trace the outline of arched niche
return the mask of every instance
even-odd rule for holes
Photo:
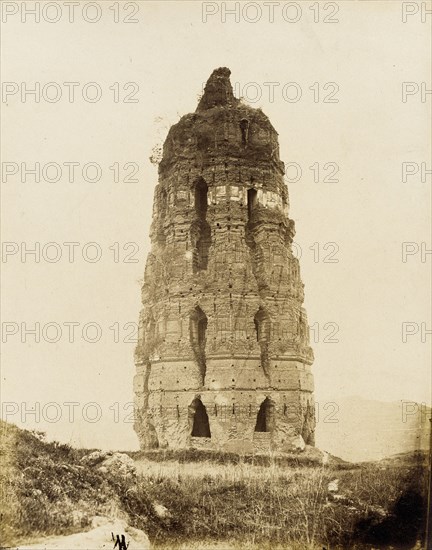
[[[193,228],[193,245],[194,249],[193,266],[193,270],[195,273],[201,270],[206,270],[207,268],[209,256],[209,251],[211,244],[211,228],[207,221],[208,193],[208,187],[206,181],[200,178],[195,185],[194,196],[195,219],[191,229]]]
[[[270,329],[271,323],[270,318],[267,312],[261,307],[260,307],[254,317],[254,322],[256,334],[257,341],[261,344],[262,343],[268,343],[270,339]]]
[[[194,202],[195,208],[195,212],[198,218],[206,220],[208,201],[208,188],[207,184],[204,179],[199,179],[195,185]]]
[[[247,190],[247,198],[248,216],[248,220],[250,221],[252,217],[253,211],[254,211],[256,207],[258,202],[258,198],[257,196],[258,194],[256,189],[252,188],[251,188]]]

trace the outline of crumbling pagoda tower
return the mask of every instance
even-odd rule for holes
[[[146,263],[134,384],[136,403],[135,429],[142,447],[198,447],[240,452],[286,450],[314,443],[313,354],[309,344],[309,329],[305,311],[302,307],[304,296],[298,261],[293,255],[291,247],[294,234],[294,222],[288,218],[288,191],[283,179],[284,165],[279,158],[278,135],[263,111],[245,105],[234,97],[228,68],[218,68],[211,74],[195,113],[184,116],[170,129],[163,148],[163,157],[159,167],[159,182],[155,189],[151,239],[152,247]]]

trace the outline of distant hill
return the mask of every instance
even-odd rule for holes
[[[333,400],[328,399],[317,406],[318,414],[316,436],[316,445],[321,449],[348,461],[360,461],[379,460],[385,457],[401,453],[407,453],[417,450],[428,450],[430,443],[430,428],[431,408],[424,405],[410,401],[384,402],[353,397]]]

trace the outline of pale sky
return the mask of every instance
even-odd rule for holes
[[[30,175],[21,183],[21,171],[2,179],[2,241],[17,253],[2,257],[3,304],[2,401],[10,403],[9,421],[47,431],[49,435],[88,446],[137,448],[137,442],[130,423],[112,421],[119,402],[121,421],[131,411],[134,343],[123,342],[140,311],[140,284],[149,247],[149,229],[157,169],[148,161],[152,148],[165,138],[169,126],[194,109],[205,81],[216,67],[229,66],[234,89],[251,105],[262,108],[279,134],[281,160],[302,166],[302,178],[289,184],[290,216],[296,223],[296,235],[315,360],[313,367],[317,402],[354,395],[384,401],[411,400],[430,403],[430,331],[430,255],[420,253],[431,248],[429,215],[431,175],[421,176],[421,163],[431,170],[429,121],[431,108],[430,41],[430,15],[414,13],[403,20],[401,1],[331,2],[336,14],[302,1],[283,15],[284,1],[275,5],[273,23],[265,9],[255,24],[256,8],[239,3],[239,22],[227,14],[224,22],[221,2],[136,2],[137,10],[119,8],[121,20],[129,14],[139,23],[115,23],[111,2],[101,2],[101,19],[93,24],[83,20],[81,3],[71,24],[65,7],[58,23],[21,21],[22,13],[12,14],[2,26],[2,79],[13,92],[2,104],[2,163],[41,164],[41,182]],[[47,422],[59,409],[49,406],[37,424],[30,415],[21,422],[22,403],[35,404],[58,403],[62,414],[58,422]],[[84,181],[81,168],[88,162],[98,163],[103,174],[98,182]],[[59,182],[44,181],[42,166],[54,162],[64,167]],[[98,243],[103,256],[93,264],[82,259],[83,246],[90,242]],[[47,323],[56,323],[63,328],[57,344],[43,341],[43,328]],[[114,165],[135,162],[120,173],[122,179],[138,165],[137,182],[114,181]],[[85,323],[97,323],[102,333],[99,342],[89,343],[81,334]],[[39,263],[29,254],[22,263],[19,252],[40,242],[41,254]],[[37,83],[41,86],[40,102],[28,94],[24,103],[19,94]],[[22,333],[21,324],[29,328],[40,322],[41,341]],[[101,421],[90,423],[93,411],[84,404],[97,401],[102,411]],[[93,81],[102,92],[101,100],[91,103],[82,98],[83,91],[91,98],[97,88],[83,86]],[[79,163],[74,181],[69,183],[66,162]],[[402,182],[403,162],[420,171]],[[336,162],[338,182],[322,182],[332,166]],[[66,402],[76,402],[75,421],[68,423]],[[66,82],[77,82],[75,100],[70,104]],[[136,263],[115,262],[116,246],[118,242],[121,260],[129,253]],[[69,263],[66,242],[77,242],[74,260]],[[402,242],[408,242],[412,254],[402,263]],[[72,344],[65,323],[78,323]],[[62,256],[56,264],[45,261],[43,250],[52,258],[60,250]],[[409,82],[410,95],[402,102],[402,82]],[[323,261],[335,248],[337,244],[336,264]],[[319,182],[315,182],[311,165],[320,166]],[[403,322],[413,334],[402,340]],[[53,97],[61,90],[59,102],[48,102],[44,96]],[[333,91],[337,103],[322,102]],[[96,248],[87,246],[83,251],[92,257]],[[120,327],[120,342],[114,342],[116,326]],[[287,100],[302,90],[298,102]],[[47,338],[56,339],[52,324]],[[123,103],[125,95],[139,102]],[[324,16],[340,22],[323,23]],[[210,13],[204,23],[202,9]],[[293,167],[286,176],[294,178]],[[59,244],[43,249],[50,242]]]

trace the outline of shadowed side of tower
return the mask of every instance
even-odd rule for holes
[[[313,445],[315,424],[311,365],[313,360],[306,313],[302,307],[304,297],[298,262],[291,251],[295,225],[288,217],[288,190],[283,180],[284,166],[280,160],[277,133],[263,112],[242,104],[234,95],[227,68],[218,68],[211,74],[195,113],[184,116],[168,133],[159,167],[159,182],[155,190],[150,252],[145,268],[134,386],[137,412],[135,426],[142,448],[192,446],[242,452],[288,450],[304,443]]]

